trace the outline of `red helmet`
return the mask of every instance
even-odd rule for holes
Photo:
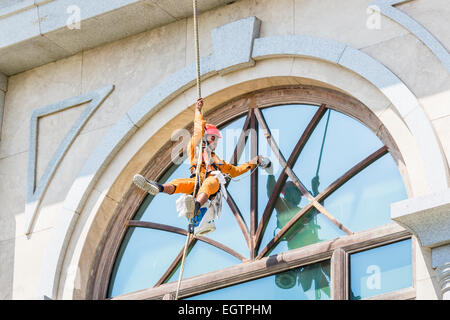
[[[219,131],[216,126],[215,126],[211,124],[206,124],[205,129],[205,134],[210,135],[214,135],[218,137],[218,138],[222,138]]]

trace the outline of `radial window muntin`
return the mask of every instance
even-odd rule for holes
[[[242,282],[313,263],[331,259],[332,272],[331,299],[348,299],[346,285],[337,285],[338,282],[348,281],[347,266],[348,250],[353,251],[364,248],[367,241],[372,245],[380,245],[411,237],[407,232],[393,223],[355,234],[337,219],[320,204],[323,200],[358,173],[381,157],[389,152],[400,162],[395,146],[385,131],[378,135],[385,145],[357,164],[319,194],[313,196],[293,172],[292,167],[319,121],[324,117],[328,109],[346,113],[356,118],[373,130],[384,128],[365,106],[354,99],[332,90],[312,87],[291,87],[265,90],[247,95],[217,108],[205,117],[211,122],[221,126],[246,114],[244,127],[233,156],[230,162],[235,164],[242,150],[241,143],[245,143],[247,129],[255,129],[259,127],[266,133],[264,137],[284,169],[280,175],[262,217],[257,217],[257,192],[251,192],[250,220],[247,225],[229,193],[228,202],[239,227],[245,238],[250,251],[250,259],[247,259],[232,249],[207,237],[199,237],[191,241],[190,248],[198,241],[202,241],[218,248],[236,257],[248,266],[248,271],[237,277],[233,272],[234,266],[219,271],[226,276],[222,279],[216,279],[220,285],[215,285],[210,281],[216,276],[213,271],[208,279],[201,275],[196,277],[190,288],[182,289],[179,296],[185,297]],[[285,260],[288,255],[292,260],[289,264],[279,263],[267,268],[267,263],[275,261],[276,256],[266,257],[292,225],[312,208],[316,209],[347,235],[341,239],[321,242],[280,254]],[[145,196],[133,187],[128,192],[122,211],[117,214],[125,223],[122,228],[116,226],[117,234],[106,239],[106,243],[99,261],[104,261],[104,269],[96,267],[97,275],[91,283],[92,298],[105,298],[109,279],[105,274],[111,274],[115,256],[120,246],[120,242],[128,227],[144,227],[187,235],[184,229],[150,222],[138,221],[131,219]],[[316,105],[318,109],[297,143],[291,155],[283,155],[271,135],[263,114],[260,109],[288,104],[303,104]],[[302,208],[275,236],[266,246],[260,247],[263,234],[273,210],[273,206],[287,178],[293,181],[304,197],[309,200],[308,205]],[[160,298],[166,293],[173,292],[173,283],[165,283],[178,267],[181,260],[182,248],[180,252],[155,286],[138,295],[139,298]],[[155,179],[160,177],[171,167],[157,168],[148,165],[144,170],[147,177]],[[172,144],[168,143],[157,158],[164,164],[168,158]],[[252,156],[256,154],[258,137],[254,136],[250,147]],[[250,176],[252,190],[257,189],[257,172]],[[258,262],[266,262],[266,267],[260,268],[253,265]],[[250,134],[257,135],[258,130],[250,130]],[[155,158],[148,163],[155,163]]]

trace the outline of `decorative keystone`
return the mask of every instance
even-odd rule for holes
[[[255,62],[252,58],[252,52],[254,39],[258,37],[261,23],[259,19],[253,16],[236,21],[219,27],[212,30],[211,34],[212,38],[213,56],[216,70],[222,75],[244,68],[253,66]]]

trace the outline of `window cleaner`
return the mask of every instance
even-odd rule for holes
[[[185,216],[194,227],[199,227],[203,218],[212,218],[212,214],[206,215],[207,206],[203,211],[199,210],[206,204],[208,200],[219,199],[216,195],[222,186],[226,183],[226,179],[233,178],[241,175],[249,170],[255,169],[259,165],[266,165],[269,163],[261,156],[257,156],[245,163],[237,166],[228,163],[217,156],[214,152],[217,146],[218,140],[222,137],[217,127],[211,124],[207,124],[201,113],[203,105],[203,99],[198,99],[196,105],[194,127],[194,133],[189,143],[187,148],[191,174],[190,178],[178,178],[163,184],[150,180],[139,174],[136,174],[133,179],[134,183],[140,188],[152,195],[156,195],[161,192],[169,194],[182,194],[177,203],[179,215]],[[198,175],[196,169],[198,163],[200,163]],[[199,142],[201,142],[200,148],[196,148]],[[222,179],[222,184],[218,181]]]

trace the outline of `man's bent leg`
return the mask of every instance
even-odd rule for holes
[[[217,178],[213,176],[208,176],[205,180],[200,188],[196,199],[200,204],[201,207],[208,199],[211,195],[216,193],[219,189],[220,185],[219,182]]]

